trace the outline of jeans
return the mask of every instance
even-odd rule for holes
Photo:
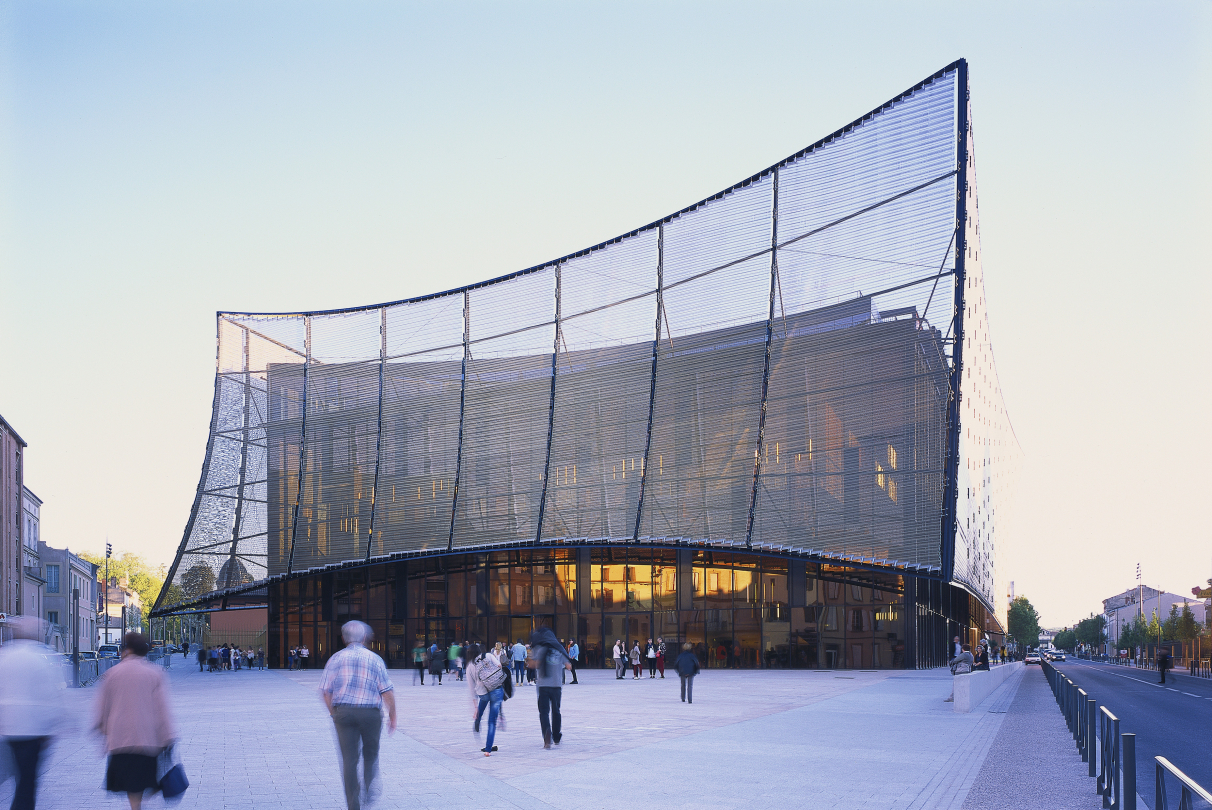
[[[578,681],[576,671],[576,666],[577,666],[575,661],[571,661],[571,667],[572,683],[577,685]]]
[[[655,656],[647,659],[650,678],[655,678],[656,674],[657,660]]]
[[[13,758],[17,777],[14,796],[11,806],[12,810],[34,810],[35,806],[39,760],[49,741],[49,737],[35,737],[33,738],[9,738],[7,742]]]
[[[616,679],[622,679],[625,674],[626,664],[625,659],[621,658],[615,658]]]
[[[549,741],[558,743],[561,738],[561,715],[560,708],[562,691],[560,687],[545,687],[538,687],[538,706],[541,729],[545,743]]]
[[[515,676],[515,682],[520,684],[524,682],[525,678],[525,669],[526,671],[525,661],[518,661],[514,660],[513,665]]]
[[[693,682],[694,676],[692,675],[688,676],[679,676],[681,684],[681,696],[683,700],[689,703],[692,703]]]
[[[351,810],[360,810],[360,787],[358,779],[357,766],[360,746],[363,763],[363,778],[368,795],[377,775],[377,767],[382,721],[381,710],[375,707],[335,705],[333,715],[342,763],[342,771],[347,807]]]
[[[489,707],[487,740],[483,751],[491,752],[495,736],[497,722],[504,696],[503,687],[499,687],[486,694],[478,696],[478,705],[475,720],[477,727],[486,707]]]

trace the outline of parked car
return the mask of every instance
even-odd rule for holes
[[[84,651],[80,651],[79,655],[81,661],[92,660],[98,660],[98,654],[96,651],[86,650]]]
[[[97,652],[99,658],[119,658],[119,647],[115,644],[107,644],[105,645],[100,645]]]
[[[1036,652],[1029,652],[1024,659],[1024,664],[1027,665],[1034,664],[1039,665],[1042,663],[1040,654]]]

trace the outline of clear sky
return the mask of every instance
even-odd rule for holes
[[[1025,458],[1013,544],[1000,550],[1000,565],[1052,627],[1101,610],[1100,600],[1132,585],[1138,561],[1148,585],[1182,593],[1212,576],[1212,464],[1209,224],[1212,220],[1212,3],[884,3],[740,3],[68,2],[11,0],[0,7],[0,409],[29,443],[25,481],[44,501],[43,536],[51,545],[97,550],[106,542],[170,563],[182,535],[202,462],[213,387],[216,310],[285,311],[375,303],[437,291],[534,265],[633,229],[717,191],[817,140],[961,56],[970,61],[987,294],[998,373]]]

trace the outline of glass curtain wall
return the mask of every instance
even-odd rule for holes
[[[949,627],[948,610],[937,597],[952,590],[922,580],[840,566],[797,563],[784,558],[706,550],[602,547],[576,550],[542,548],[413,560],[367,566],[271,585],[270,665],[282,666],[288,649],[305,643],[312,651],[312,666],[319,666],[340,646],[339,627],[353,618],[369,623],[375,631],[374,648],[394,667],[410,667],[415,647],[468,641],[491,644],[525,640],[538,626],[550,626],[561,640],[578,639],[584,668],[610,667],[613,645],[619,640],[629,649],[663,637],[670,665],[683,641],[691,643],[705,668],[767,668],[878,669],[939,665]],[[916,644],[907,638],[906,605],[916,610]],[[976,630],[967,614],[961,618],[967,635]],[[906,596],[906,581],[919,583]]]

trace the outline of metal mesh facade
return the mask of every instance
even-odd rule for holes
[[[993,605],[994,516],[1017,450],[996,380],[984,307],[965,63],[953,64],[844,129],[720,194],[625,236],[502,279],[417,299],[350,310],[283,314],[218,313],[218,370],[211,434],[199,490],[172,573],[178,603],[316,569],[410,556],[528,545],[643,544],[743,549],[884,567],[957,581]]]

